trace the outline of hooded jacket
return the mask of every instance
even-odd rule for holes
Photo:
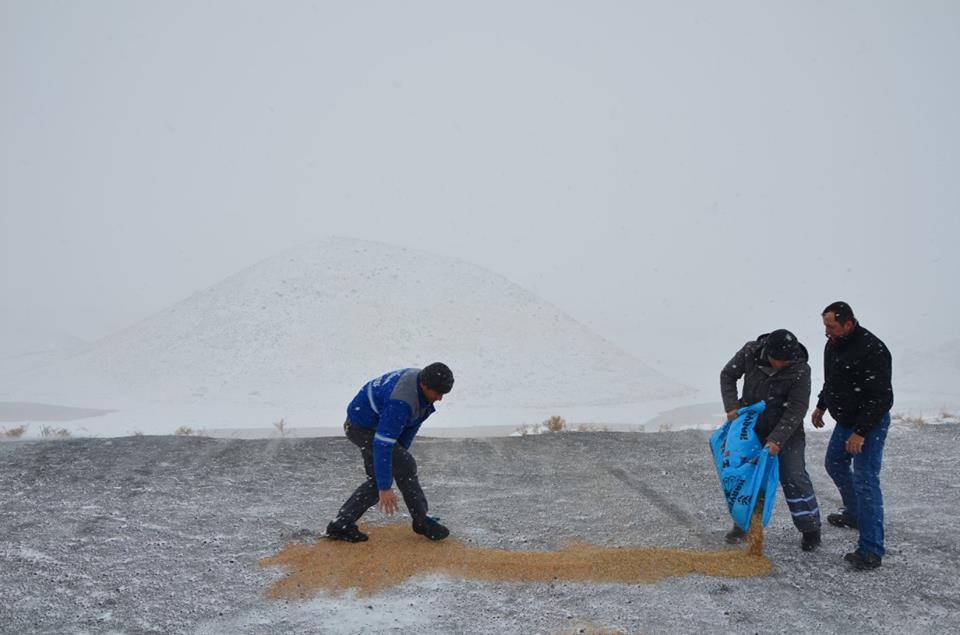
[[[892,356],[882,341],[858,323],[854,330],[846,337],[827,342],[824,353],[824,385],[818,396],[817,407],[822,410],[827,409],[840,426],[853,427],[856,433],[865,436],[893,406],[892,371]]]
[[[798,359],[779,371],[770,366],[763,349],[767,333],[744,345],[724,367],[720,375],[721,393],[725,410],[729,411],[750,405],[762,400],[766,402],[766,408],[759,418],[754,431],[763,443],[771,441],[782,447],[794,434],[803,435],[803,419],[809,407],[811,388],[811,374],[807,349],[798,342],[800,350]],[[742,396],[738,398],[737,381],[744,377]]]

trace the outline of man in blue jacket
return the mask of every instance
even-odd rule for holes
[[[441,540],[449,536],[449,530],[427,514],[428,505],[417,476],[417,466],[409,448],[421,425],[435,410],[434,404],[452,390],[454,379],[451,370],[442,362],[435,362],[422,369],[412,368],[397,370],[373,379],[364,385],[349,405],[344,427],[347,438],[360,448],[367,477],[340,509],[336,518],[328,524],[326,534],[328,538],[354,542],[366,541],[369,537],[357,528],[356,521],[377,502],[384,513],[391,515],[399,509],[392,484],[395,479],[413,521],[413,531],[432,540]]]

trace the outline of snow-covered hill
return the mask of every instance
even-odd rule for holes
[[[607,406],[676,397],[686,388],[660,375],[539,298],[502,277],[462,261],[377,243],[336,238],[306,244],[250,267],[124,331],[97,342],[60,363],[10,378],[3,384],[0,400],[63,403],[113,409],[132,403],[207,410],[268,407],[279,416],[331,404],[339,410],[368,378],[391,369],[443,360],[453,368],[458,381],[450,401],[459,409]]]
[[[82,349],[87,344],[83,340],[63,333],[38,332],[23,327],[4,324],[0,327],[0,376],[16,374],[52,363]]]

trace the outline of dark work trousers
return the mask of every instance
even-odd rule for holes
[[[335,523],[343,527],[353,524],[371,507],[379,501],[379,491],[375,477],[373,462],[373,441],[376,430],[362,428],[351,424],[348,420],[344,425],[347,438],[360,449],[367,478],[354,492],[339,510]],[[417,466],[414,457],[398,443],[394,447],[392,458],[393,477],[414,522],[423,522],[427,517],[428,505],[417,476]]]
[[[779,477],[785,500],[791,513],[793,522],[797,529],[802,532],[819,530],[821,525],[819,508],[811,480],[805,468],[805,439],[804,435],[795,434],[783,445],[779,453]]]

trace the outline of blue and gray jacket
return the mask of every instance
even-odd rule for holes
[[[408,368],[394,371],[376,378],[365,384],[348,406],[347,417],[351,424],[363,428],[375,430],[373,445],[373,461],[377,484],[380,490],[390,489],[393,481],[392,468],[392,455],[395,444],[399,443],[405,450],[409,448],[421,425],[435,410],[434,406],[428,403],[419,387],[420,368]]]

